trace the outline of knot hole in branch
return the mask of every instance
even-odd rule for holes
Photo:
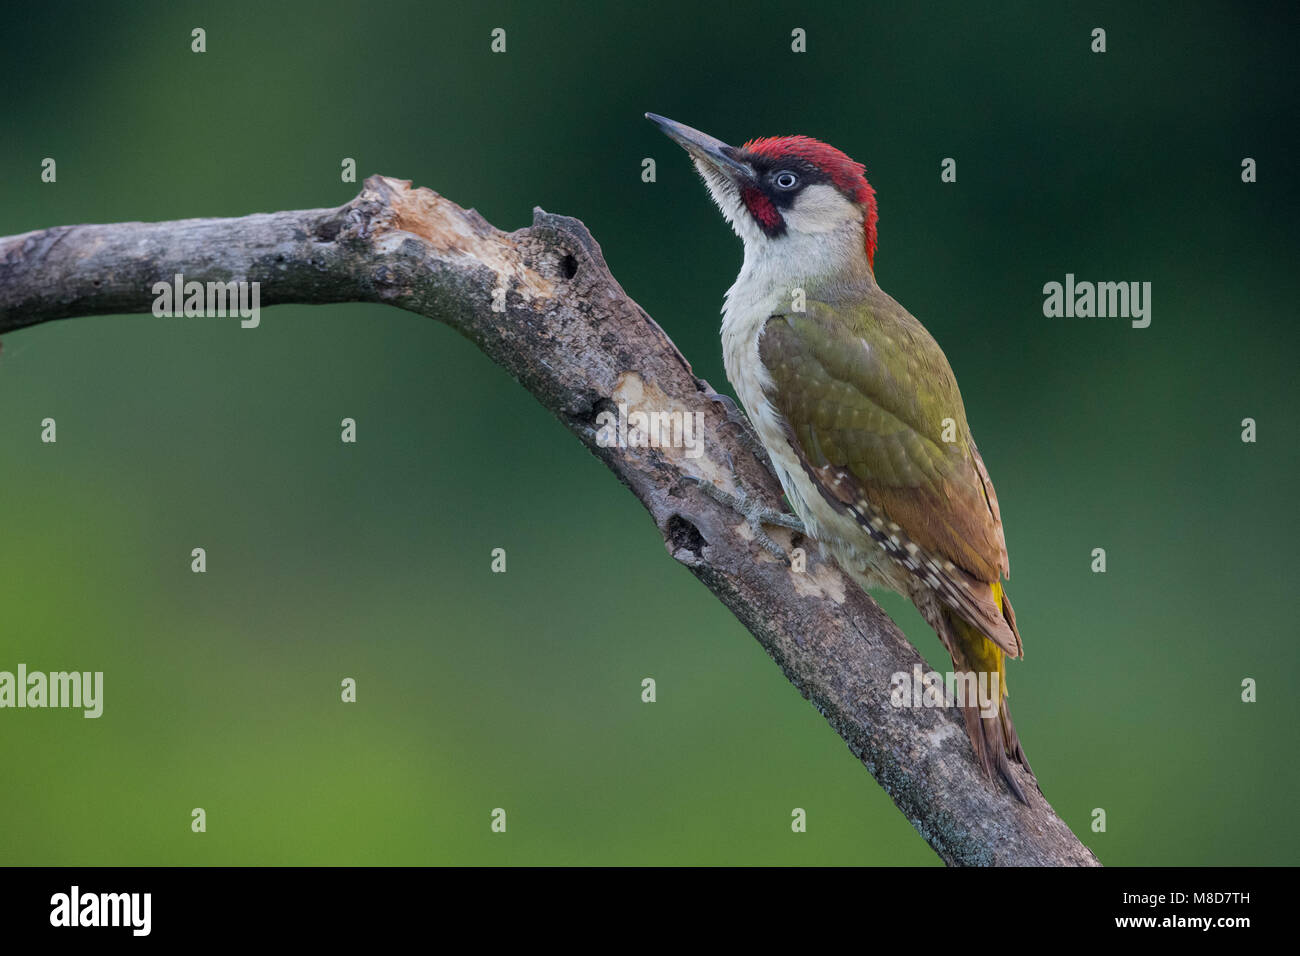
[[[666,525],[666,535],[668,548],[675,559],[684,563],[692,563],[700,560],[706,541],[697,527],[690,521],[679,514],[673,514],[668,519]]]

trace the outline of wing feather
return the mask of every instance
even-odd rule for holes
[[[768,397],[786,422],[790,443],[828,503],[856,514],[859,524],[900,563],[938,589],[944,598],[1011,654],[1019,655],[1019,638],[994,600],[991,584],[1007,573],[1009,565],[996,494],[970,434],[956,379],[937,344],[914,318],[883,292],[876,293],[846,309],[808,300],[805,312],[774,315],[768,321],[759,342],[760,357],[773,382]]]

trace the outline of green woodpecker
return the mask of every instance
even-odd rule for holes
[[[995,490],[970,434],[957,381],[941,349],[923,325],[878,286],[874,273],[877,226],[876,199],[862,166],[837,149],[805,136],[756,139],[736,148],[673,120],[646,115],[687,151],[724,216],[744,243],[743,265],[724,302],[722,332],[725,369],[765,449],[798,520],[754,509],[746,499],[715,493],[744,511],[757,531],[762,522],[802,528],[863,588],[887,588],[910,599],[950,652],[960,681],[975,673],[986,700],[963,698],[962,715],[978,761],[991,778],[995,768],[1018,798],[1027,803],[1012,762],[1033,778],[1006,705],[1005,658],[1023,655],[1014,613],[1001,583],[1010,570]]]

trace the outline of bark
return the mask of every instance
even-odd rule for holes
[[[536,210],[532,226],[508,234],[429,190],[375,175],[353,201],[339,208],[280,212],[235,218],[58,227],[0,239],[0,334],[63,317],[150,312],[154,284],[182,273],[187,281],[259,281],[262,303],[384,302],[449,324],[509,372],[606,464],[649,511],[672,557],[692,571],[750,630],[796,688],[814,705],[944,861],[956,865],[1100,865],[1026,778],[1031,806],[1019,804],[1003,784],[983,777],[956,712],[947,708],[896,708],[891,705],[891,674],[930,669],[889,618],[831,562],[820,559],[814,543],[782,529],[769,529],[778,543],[807,550],[807,570],[797,572],[756,545],[744,520],[687,480],[690,475],[735,491],[735,478],[780,509],[780,486],[744,439],[749,425],[730,416],[659,326],[627,296],[608,271],[597,243],[578,220]],[[682,448],[601,447],[597,417],[624,402],[630,410],[704,414],[704,454],[691,459]],[[493,311],[497,289],[504,289],[504,311]]]

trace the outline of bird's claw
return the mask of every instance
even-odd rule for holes
[[[765,530],[764,525],[784,527],[801,534],[806,533],[805,527],[798,517],[780,512],[765,506],[744,490],[737,480],[737,493],[726,492],[709,481],[693,476],[686,476],[686,480],[696,485],[706,494],[719,503],[732,509],[745,518],[753,537],[769,554],[788,565],[790,560],[786,552]]]

